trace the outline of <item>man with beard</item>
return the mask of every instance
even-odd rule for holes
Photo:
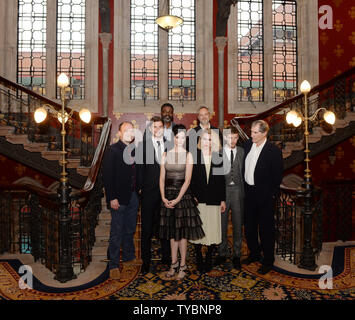
[[[173,145],[173,136],[172,129],[175,124],[173,121],[174,115],[174,107],[169,103],[164,103],[161,107],[161,118],[163,122],[164,126],[164,137],[166,141],[167,148],[170,149]]]

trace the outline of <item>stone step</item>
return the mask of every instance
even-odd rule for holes
[[[98,217],[99,221],[103,220],[104,221],[108,220],[111,221],[111,215],[110,211],[104,211],[102,210]]]
[[[88,176],[90,169],[89,167],[84,167],[80,166],[76,168],[77,173],[83,176]]]
[[[29,144],[24,144],[24,149],[31,152],[42,152],[47,150],[48,144],[49,143],[27,143]]]
[[[288,150],[288,149],[291,150],[302,150],[304,148],[303,141],[300,141],[296,142],[286,142],[285,145],[285,149]]]
[[[292,152],[291,150],[284,150],[286,149],[282,150],[282,155],[284,159],[290,156]]]
[[[41,153],[42,157],[48,160],[57,160],[57,161],[61,159],[62,158],[61,151],[42,151]]]
[[[355,111],[351,112],[347,112],[346,117],[347,120],[350,121],[355,121]]]
[[[67,160],[68,164],[67,162],[67,168],[78,168],[80,164],[81,160],[77,158],[68,158]]]
[[[28,136],[23,134],[8,134],[10,135],[6,135],[6,137],[7,141],[13,144],[27,144],[29,143],[28,138]]]
[[[14,127],[10,126],[0,126],[0,136],[6,136],[11,135],[14,131]]]
[[[108,240],[110,233],[110,227],[108,226],[102,226],[98,225],[95,230],[95,236],[98,237],[105,238],[105,236]]]

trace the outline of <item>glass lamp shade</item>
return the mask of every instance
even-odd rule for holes
[[[297,127],[302,123],[302,118],[298,116],[294,119],[293,124],[296,128]]]
[[[172,15],[165,15],[160,17],[159,17],[154,21],[162,28],[168,30],[176,27],[182,24],[183,23],[183,19],[179,17]]]
[[[326,111],[323,116],[325,121],[328,123],[332,125],[334,124],[336,119],[335,114],[331,111]]]
[[[34,114],[34,118],[36,123],[40,123],[44,121],[45,120],[47,116],[47,112],[45,108],[41,107],[37,109],[36,109]]]
[[[57,82],[58,86],[62,88],[68,87],[69,83],[69,79],[67,75],[65,73],[61,73],[58,77]]]
[[[300,90],[303,94],[310,92],[311,88],[311,87],[310,83],[306,80],[305,80],[301,83]]]
[[[91,113],[88,109],[84,108],[80,110],[79,114],[80,118],[83,122],[88,123],[91,121]]]
[[[288,112],[286,116],[286,122],[289,124],[293,123],[298,116],[297,112],[293,110],[292,110]]]
[[[58,112],[57,117],[59,122],[62,123],[62,113],[60,112]],[[67,112],[65,112],[64,119],[65,124],[68,120],[69,116]]]

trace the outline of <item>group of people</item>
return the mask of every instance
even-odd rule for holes
[[[168,103],[161,106],[161,116],[154,116],[148,125],[141,142],[134,144],[134,128],[131,122],[122,122],[119,126],[119,141],[108,148],[105,155],[103,165],[103,176],[106,198],[112,215],[110,238],[108,251],[110,278],[120,279],[120,249],[122,248],[122,261],[135,261],[134,236],[139,205],[141,202],[141,243],[142,273],[150,272],[152,239],[155,234],[160,240],[161,263],[169,268],[165,277],[182,280],[188,271],[186,259],[188,242],[194,245],[197,269],[202,273],[209,272],[213,266],[224,263],[230,256],[235,269],[241,269],[241,265],[260,261],[259,274],[265,274],[271,270],[274,262],[275,225],[274,218],[274,201],[278,194],[283,170],[281,150],[267,140],[268,124],[262,120],[254,121],[251,128],[251,138],[244,143],[243,147],[237,146],[239,137],[237,129],[232,126],[221,132],[210,124],[210,113],[207,107],[200,107],[198,111],[199,126],[189,130],[183,125],[174,123],[174,107]],[[245,236],[250,253],[248,257],[241,261],[242,235],[242,225],[245,224]],[[227,233],[229,216],[230,211],[233,228],[232,253],[229,252]]]

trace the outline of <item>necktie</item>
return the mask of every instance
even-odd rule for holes
[[[156,141],[157,143],[157,155],[158,161],[160,164],[161,158],[161,141]]]
[[[234,159],[234,154],[232,149],[231,151],[231,159],[230,160],[232,166]]]

